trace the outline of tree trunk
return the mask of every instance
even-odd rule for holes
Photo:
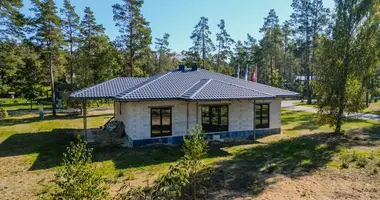
[[[55,96],[54,79],[54,71],[52,61],[52,56],[50,51],[49,56],[49,62],[50,72],[51,84],[51,88],[52,96],[51,94],[52,106],[52,112],[53,116],[56,116],[56,107]]]
[[[205,52],[206,54],[205,49],[205,42],[204,29],[202,32],[202,53],[203,65],[203,69],[205,69]]]
[[[216,71],[219,72],[219,68],[220,60],[219,62],[220,56],[221,42],[219,42],[218,51],[217,58]]]
[[[133,33],[133,26],[132,21],[129,28],[130,33],[129,42],[130,60],[129,65],[130,63],[130,77],[133,77],[134,73],[134,69],[133,58],[134,57],[133,52],[133,48],[135,48],[131,45],[133,45],[132,37]]]
[[[348,45],[350,44],[347,44],[346,49],[346,53],[343,63],[344,72],[343,70],[342,83],[340,89],[341,95],[339,99],[339,107],[336,126],[335,133],[341,133],[341,127],[343,122],[343,118],[345,106],[346,90],[347,79],[348,75],[349,60],[348,51],[349,53],[349,49]]]
[[[273,83],[273,65],[272,67],[273,63],[273,58],[271,54],[270,61],[270,84],[272,87]]]

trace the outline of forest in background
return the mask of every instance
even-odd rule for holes
[[[257,39],[248,34],[245,41],[236,41],[228,32],[228,23],[221,19],[216,34],[210,31],[207,17],[202,16],[189,36],[193,43],[188,49],[177,52],[170,49],[169,39],[171,33],[166,33],[160,38],[152,38],[149,23],[141,12],[144,0],[124,0],[112,6],[115,28],[119,29],[119,36],[113,41],[106,35],[104,27],[96,22],[95,16],[90,7],[86,7],[82,18],[76,13],[75,8],[69,0],[64,0],[64,5],[56,5],[54,0],[32,0],[32,17],[27,17],[20,11],[23,6],[22,0],[1,0],[0,5],[0,96],[14,92],[19,96],[32,100],[45,96],[48,90],[51,95],[51,99],[55,99],[55,85],[61,90],[69,91],[90,86],[120,76],[147,77],[177,68],[180,63],[190,67],[195,64],[205,69],[237,77],[237,69],[240,68],[240,77],[244,77],[244,68],[249,66],[249,73],[252,73],[252,66],[257,66],[257,80],[261,83],[298,92],[310,103],[313,97],[320,99],[322,108],[350,108],[348,103],[361,105],[366,92],[368,98],[380,96],[379,86],[379,76],[375,76],[379,65],[379,45],[380,41],[379,26],[379,0],[335,0],[335,6],[332,11],[324,7],[322,0],[293,0],[291,6],[293,10],[290,19],[281,24],[275,10],[271,9],[263,20],[263,24],[259,31],[262,35],[262,39]],[[303,76],[306,80],[302,83],[296,80],[296,76]],[[361,106],[351,106],[353,111]],[[358,100],[351,102],[350,98]],[[328,112],[340,113],[334,110]]]

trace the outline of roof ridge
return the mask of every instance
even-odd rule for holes
[[[275,95],[267,93],[260,91],[247,87],[246,87],[239,85],[235,84],[220,80],[214,79],[213,80],[221,82],[226,84],[231,85],[242,88],[250,90],[256,92],[267,95],[276,97]]]
[[[158,80],[171,73],[173,72],[171,71],[164,73],[161,75],[156,75],[159,77],[155,77],[153,80],[148,80],[150,79],[154,77],[149,77],[147,81],[143,82],[141,86],[138,86],[141,84],[138,84],[135,86],[126,90],[126,91],[120,93],[114,96],[117,99],[122,98],[140,89],[145,87],[150,84],[156,81],[157,80]],[[124,94],[122,93],[127,92]],[[122,94],[122,96],[119,95]],[[131,91],[128,91],[129,90]]]
[[[205,83],[196,91],[188,98],[191,99],[197,94],[207,85],[214,79],[211,78],[209,79],[207,79],[209,80]],[[206,79],[200,79],[199,83],[201,80],[208,80]]]
[[[109,82],[117,79],[119,79],[122,77],[117,77],[115,78],[114,78],[104,82],[90,87],[84,88],[80,90],[70,94],[70,96],[73,95],[77,95],[82,93],[90,89],[96,88]]]
[[[187,92],[200,82],[202,79],[201,79],[197,81],[192,85],[188,88],[182,93],[179,95],[181,97]]]
[[[283,91],[286,92],[297,93],[295,92],[294,92],[280,88],[275,87],[260,83],[256,82],[249,82],[255,84],[268,88],[275,88]],[[210,73],[217,74],[217,75],[226,77],[231,78],[235,78],[237,77],[233,77],[225,74],[218,73],[203,69],[200,70],[208,72]],[[272,94],[261,92],[262,93],[270,95],[274,96],[272,95],[274,94]],[[243,81],[242,79],[238,79],[236,80]],[[255,91],[259,92],[260,91],[254,90]],[[235,83],[234,85],[236,85]],[[237,86],[239,86],[238,84]],[[242,87],[244,87],[243,85]]]

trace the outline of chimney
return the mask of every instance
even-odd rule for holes
[[[179,64],[179,69],[180,71],[184,71],[185,69],[185,65],[181,64],[180,66]]]
[[[193,71],[197,71],[198,69],[198,68],[197,64],[193,64],[191,70]]]

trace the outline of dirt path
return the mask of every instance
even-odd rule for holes
[[[282,105],[281,103],[282,108],[285,108],[290,110],[317,113],[318,110],[317,109],[313,107],[309,107],[303,106],[295,105],[296,102],[299,102],[299,100],[291,100],[289,101],[282,101]],[[380,115],[371,114],[367,113],[353,113],[348,115],[346,115],[350,118],[364,120],[371,120],[380,121]]]

